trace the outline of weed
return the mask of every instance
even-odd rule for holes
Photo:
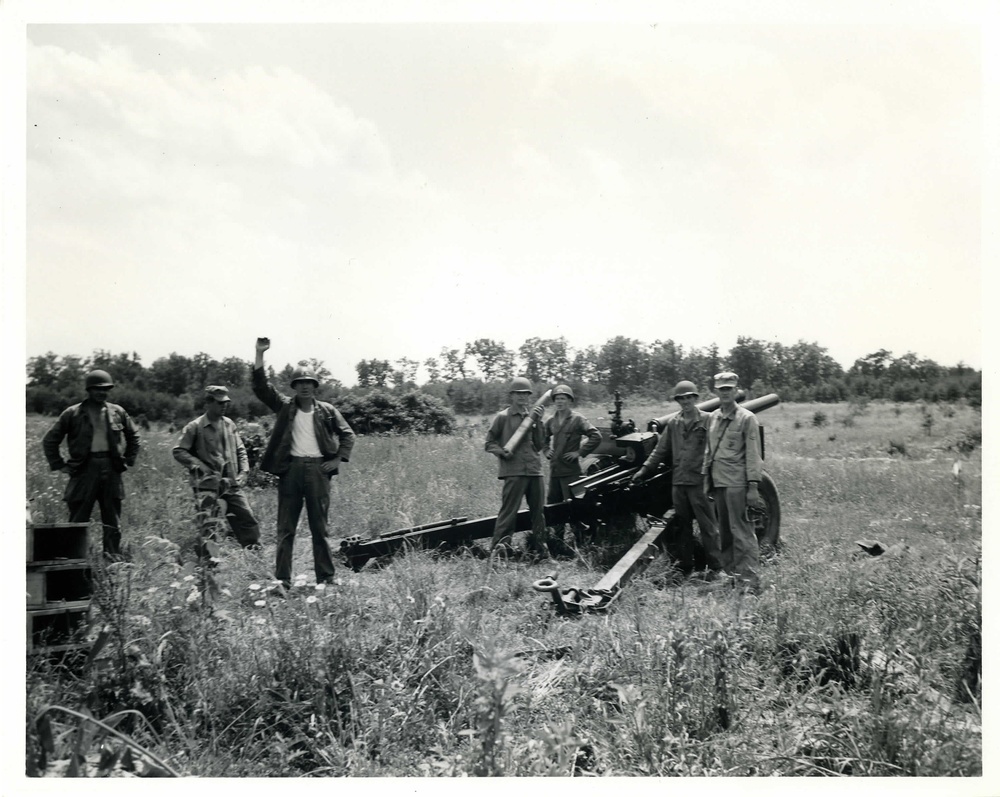
[[[95,567],[90,652],[71,660],[29,657],[26,678],[26,772],[65,775],[77,748],[77,775],[141,775],[154,756],[179,775],[208,777],[310,776],[853,775],[974,776],[982,772],[981,469],[981,418],[965,403],[937,416],[928,438],[917,411],[873,401],[832,434],[811,422],[830,405],[786,405],[761,417],[769,432],[767,468],[780,488],[783,508],[782,553],[761,564],[762,596],[755,600],[685,579],[663,559],[631,582],[611,612],[569,621],[556,618],[530,586],[549,566],[518,561],[496,566],[469,555],[408,551],[354,573],[338,568],[337,583],[320,589],[299,575],[290,591],[271,588],[277,496],[273,487],[248,487],[247,496],[262,527],[263,552],[245,551],[218,533],[207,553],[214,567],[198,560],[189,484],[170,455],[174,436],[153,422],[137,467],[126,473],[123,527],[132,561]],[[495,462],[482,452],[483,427],[470,423],[468,435],[360,437],[352,461],[331,486],[331,545],[352,533],[371,534],[451,517],[492,515],[500,504]],[[636,537],[635,520],[599,531],[577,560],[558,563],[562,585],[592,586]],[[62,476],[48,472],[36,442],[46,421],[30,417],[26,483],[38,523],[63,521]],[[128,742],[67,711],[47,711],[47,730],[34,721],[51,705],[106,723]],[[292,572],[311,573],[312,551],[300,543]],[[887,552],[875,558],[858,551],[858,538],[880,540]],[[891,441],[903,442],[905,456],[886,457]],[[635,417],[659,416],[663,408],[637,408]],[[961,451],[961,483],[951,469]]]

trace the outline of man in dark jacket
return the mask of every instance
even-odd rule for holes
[[[355,435],[343,416],[333,405],[314,398],[320,382],[312,371],[300,367],[295,370],[290,384],[296,395],[292,398],[279,393],[268,383],[264,374],[263,352],[270,348],[270,339],[258,337],[252,383],[255,396],[277,414],[275,425],[261,461],[261,469],[279,477],[278,495],[277,542],[275,577],[288,589],[291,584],[292,556],[297,523],[305,504],[312,540],[316,584],[331,583],[335,568],[327,540],[330,478],[338,473],[340,464],[348,462],[355,440]]]
[[[93,370],[85,376],[87,399],[66,409],[42,439],[43,450],[51,470],[66,473],[70,477],[63,497],[68,506],[70,522],[89,522],[95,501],[99,504],[103,528],[102,541],[105,558],[118,558],[121,554],[120,516],[124,490],[121,473],[134,465],[140,448],[140,436],[133,421],[121,406],[107,402],[108,393],[114,386],[111,376],[104,370]],[[67,441],[69,459],[64,460],[59,450],[64,437]]]
[[[543,558],[549,557],[544,511],[544,480],[540,455],[544,442],[541,420],[545,408],[540,405],[529,411],[528,404],[533,391],[530,381],[523,377],[516,377],[509,387],[510,406],[496,415],[487,433],[485,450],[498,458],[498,478],[503,481],[501,509],[497,517],[492,542],[492,550],[510,550],[510,545],[522,499],[526,499],[530,511],[532,531],[528,544]],[[513,450],[507,445],[521,425],[530,419],[530,427]]]
[[[550,471],[546,502],[550,504],[562,502],[572,498],[569,484],[583,477],[581,460],[597,448],[602,440],[601,432],[585,417],[572,408],[576,398],[568,385],[557,385],[552,392],[556,413],[544,422],[544,438],[547,443],[543,453],[550,462]],[[581,524],[574,524],[578,532],[582,531]]]

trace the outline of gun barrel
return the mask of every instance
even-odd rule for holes
[[[775,393],[771,393],[748,401],[739,398],[740,405],[752,412],[757,413],[772,408],[780,403],[780,397]],[[720,406],[720,400],[716,397],[697,404],[698,409],[707,412],[712,412]],[[664,428],[667,421],[679,413],[678,411],[653,419],[660,429]]]

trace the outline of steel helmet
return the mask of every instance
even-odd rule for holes
[[[531,381],[524,377],[516,377],[511,381],[508,392],[533,392]]]
[[[673,398],[676,399],[682,396],[692,395],[697,396],[699,395],[698,390],[692,381],[683,380],[678,382],[673,391]]]
[[[95,370],[86,374],[85,379],[85,385],[86,389],[95,388],[114,388],[114,383],[109,373],[103,370]]]
[[[292,377],[289,384],[293,387],[297,381],[312,381],[318,388],[320,383],[314,372],[311,369],[303,367],[298,367],[293,370]]]
[[[575,396],[569,385],[561,384],[555,387],[552,392],[552,397],[553,399],[560,395],[565,395],[575,402]]]

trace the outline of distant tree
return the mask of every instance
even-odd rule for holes
[[[580,382],[593,383],[598,381],[598,365],[599,353],[594,345],[574,352],[569,367],[569,373],[573,381]]]
[[[553,382],[567,378],[571,371],[567,342],[564,337],[553,339],[546,339],[534,337],[527,340],[519,347],[518,352],[523,364],[523,374],[533,381]]]
[[[786,360],[787,364],[785,378],[773,381],[778,385],[795,383],[806,386],[815,386],[843,376],[843,368],[827,353],[827,349],[814,342],[810,344],[800,339],[797,343],[785,350],[787,354]]]
[[[681,379],[687,377],[682,374],[681,367],[683,360],[683,348],[669,339],[665,341],[655,340],[650,348],[649,357],[649,387],[661,392],[668,391]]]
[[[407,386],[415,387],[417,371],[420,365],[419,361],[404,357],[395,361],[396,369],[393,373],[392,377],[395,387],[402,389]]]
[[[771,355],[767,343],[750,337],[738,336],[736,345],[732,347],[727,357],[728,367],[738,375],[742,386],[752,386],[756,381],[768,382],[770,378]]]
[[[597,364],[599,379],[611,390],[632,390],[644,384],[649,367],[649,355],[640,341],[622,336],[616,336],[604,344],[600,351]]]
[[[680,368],[684,378],[694,381],[700,388],[709,386],[713,376],[721,370],[717,343],[713,343],[705,350],[698,348],[690,349],[682,360]]]
[[[881,377],[886,371],[893,360],[893,356],[891,352],[885,349],[881,349],[876,352],[867,355],[855,361],[848,373],[852,375],[856,374],[862,376]]]
[[[216,364],[215,370],[212,376],[212,382],[224,385],[232,389],[248,385],[251,371],[252,363],[236,357],[228,357]]]
[[[370,360],[361,360],[355,367],[358,377],[358,386],[362,388],[385,388],[392,377],[393,371],[391,364],[386,360],[372,359]]]
[[[27,362],[27,385],[34,387],[49,387],[55,384],[63,366],[60,357],[49,350],[46,354],[29,358]]]
[[[453,381],[467,378],[466,354],[464,349],[453,349],[443,348],[441,351],[441,370],[443,378],[449,381]]]
[[[465,351],[466,356],[475,359],[484,381],[489,382],[510,378],[514,367],[514,354],[503,343],[485,338],[480,338],[470,344],[466,344]]]
[[[437,358],[432,357],[425,360],[423,364],[428,374],[428,378],[429,382],[434,383],[440,381],[441,377],[441,371]]]
[[[192,392],[199,393],[209,384],[209,376],[218,365],[217,361],[205,352],[198,352],[190,358],[189,377],[189,382],[188,387]]]
[[[159,358],[153,362],[149,369],[149,377],[154,390],[176,397],[181,395],[187,391],[189,385],[191,373],[191,363],[189,358],[176,353],[172,353],[166,357]]]

